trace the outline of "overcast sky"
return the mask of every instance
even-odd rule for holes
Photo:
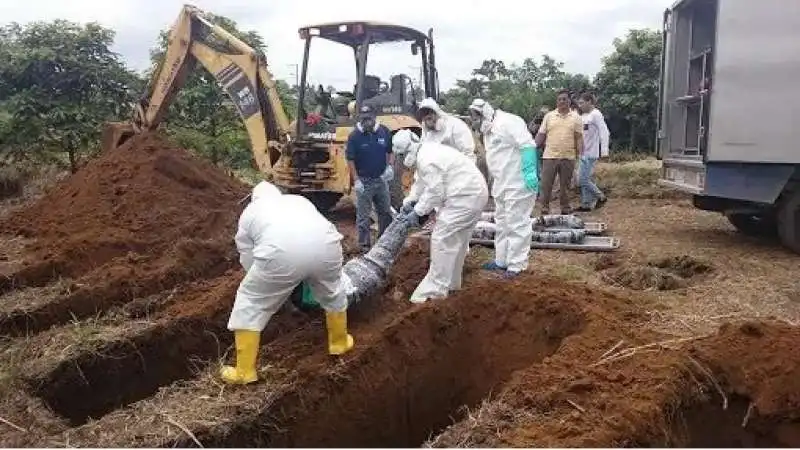
[[[256,30],[264,37],[268,46],[267,59],[273,74],[294,84],[296,65],[301,63],[303,47],[296,31],[301,26],[324,22],[348,20],[377,20],[410,26],[425,31],[433,27],[441,87],[450,88],[457,78],[464,78],[485,59],[494,58],[510,63],[546,53],[565,64],[567,70],[592,76],[599,70],[602,56],[610,52],[613,38],[623,36],[628,29],[641,27],[660,28],[662,12],[675,0],[499,0],[485,1],[463,0],[452,4],[427,0],[408,0],[397,2],[342,0],[198,0],[193,4],[207,11],[230,17],[244,30]],[[141,71],[148,66],[148,51],[155,43],[160,29],[170,27],[185,1],[174,0],[0,0],[0,22],[24,22],[62,18],[82,22],[96,21],[117,31],[114,50],[121,53],[130,67]],[[350,90],[354,81],[353,54],[348,48],[315,40],[309,70],[313,82]],[[384,78],[401,71],[410,74],[419,74],[419,57],[412,56],[407,45],[394,44],[371,52],[368,71]],[[524,4],[531,5],[528,11],[519,7]]]

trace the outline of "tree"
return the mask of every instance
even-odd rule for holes
[[[662,43],[660,33],[654,30],[637,29],[630,30],[624,39],[614,39],[614,52],[603,59],[603,65],[595,80],[600,106],[607,120],[613,139],[617,144],[634,149],[655,149],[659,72]]]
[[[480,67],[472,71],[472,78],[468,80],[457,80],[456,87],[443,94],[448,109],[460,114],[465,113],[470,102],[475,98],[483,98],[495,106],[529,120],[541,106],[554,106],[558,89],[568,89],[575,94],[592,89],[591,79],[582,74],[570,74],[563,70],[564,64],[555,60],[548,55],[543,55],[539,61],[533,58],[527,58],[520,64],[509,64],[493,59],[485,60]]]
[[[6,111],[5,117],[0,117],[0,150],[14,153],[16,157],[28,158],[45,156],[45,152],[57,149],[66,153],[72,170],[76,171],[79,154],[97,146],[103,122],[129,116],[132,97],[131,89],[137,82],[135,75],[127,70],[117,54],[110,50],[115,33],[95,23],[81,25],[63,20],[50,22],[36,22],[23,26],[13,23],[0,29],[0,111]]]

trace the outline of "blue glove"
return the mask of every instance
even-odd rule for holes
[[[413,212],[415,206],[417,202],[418,201],[410,201],[412,202],[404,203],[400,211],[400,213],[404,215],[408,215],[409,213]]]
[[[522,174],[526,189],[538,193],[539,189],[538,170],[538,154],[535,146],[530,145],[526,145],[521,148],[522,156]]]
[[[404,215],[404,219],[408,222],[411,227],[419,227],[420,225],[420,217],[412,210],[411,212]]]
[[[393,169],[391,165],[387,165],[386,168],[383,173],[382,172],[381,178],[384,182],[388,183],[392,181],[394,177],[394,174]]]
[[[363,194],[364,192],[364,188],[363,184],[360,179],[356,179],[355,184],[354,182],[354,187],[357,194]]]

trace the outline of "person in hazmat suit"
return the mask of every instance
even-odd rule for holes
[[[475,141],[470,127],[463,121],[457,117],[444,112],[434,99],[430,98],[426,98],[418,104],[419,108],[417,114],[422,125],[422,133],[421,140],[423,143],[432,142],[449,146],[455,148],[469,158],[474,163],[476,162],[475,147]]]
[[[475,149],[475,140],[471,129],[464,121],[457,117],[443,111],[438,103],[432,98],[426,98],[418,104],[417,116],[422,126],[421,142],[426,143],[431,142],[445,145],[457,149],[471,160],[474,164],[478,164]],[[429,224],[435,223],[435,214],[431,214]],[[414,174],[414,183],[420,183],[418,176]]]
[[[236,365],[222,367],[220,375],[224,381],[231,384],[247,384],[257,380],[256,364],[261,333],[270,319],[288,299],[293,290],[302,282],[306,283],[314,298],[325,310],[328,335],[328,352],[333,355],[343,354],[353,347],[354,341],[347,331],[346,313],[347,299],[342,287],[342,236],[330,222],[322,216],[310,201],[300,195],[283,195],[273,184],[263,181],[252,190],[250,203],[240,216],[235,242],[240,255],[240,262],[246,273],[238,288],[227,328],[235,334]]]
[[[417,303],[424,302],[430,298],[446,297],[450,291],[461,289],[463,267],[472,233],[488,200],[488,189],[481,173],[472,161],[453,147],[431,142],[423,142],[409,130],[405,129],[397,132],[393,139],[393,151],[398,155],[404,155],[403,164],[410,169],[415,169],[418,176],[399,213],[413,226],[419,226],[420,218],[429,214],[434,208],[438,209],[436,221],[432,231],[430,243],[430,266],[428,272],[411,296],[410,301]]]
[[[506,278],[512,278],[527,269],[532,235],[532,214],[539,185],[537,172],[538,158],[536,146],[526,124],[522,118],[493,107],[482,99],[474,99],[469,108],[473,123],[481,132],[486,152],[487,165],[493,180],[492,193],[495,204],[495,219],[497,230],[494,241],[495,251],[495,259],[482,267],[488,270],[502,270]]]

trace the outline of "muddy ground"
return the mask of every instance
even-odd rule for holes
[[[262,382],[248,387],[226,387],[215,376],[220,364],[232,358],[232,336],[224,326],[241,273],[232,243],[233,228],[248,187],[151,135],[93,162],[37,200],[3,212],[0,221],[0,429],[1,446],[159,447],[164,446],[693,446],[800,446],[800,381],[800,332],[793,324],[800,316],[800,292],[796,272],[800,259],[776,245],[739,236],[720,217],[695,211],[685,199],[613,199],[595,217],[608,223],[612,234],[622,239],[622,248],[610,255],[547,251],[532,252],[532,272],[513,282],[501,281],[476,269],[491,253],[477,247],[470,253],[464,290],[446,300],[413,306],[405,300],[428,268],[426,242],[410,241],[398,261],[385,294],[356,305],[348,316],[357,348],[340,358],[326,355],[323,316],[284,308],[264,332],[259,363]],[[354,249],[352,211],[345,202],[330,217],[348,238],[346,253]]]

